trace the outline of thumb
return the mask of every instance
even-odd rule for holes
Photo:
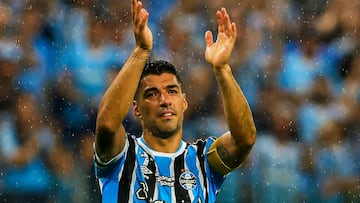
[[[205,35],[205,39],[206,45],[207,47],[212,46],[213,42],[213,36],[211,31],[206,31]]]

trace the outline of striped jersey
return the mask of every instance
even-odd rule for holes
[[[152,150],[144,141],[142,137],[137,138],[133,136],[128,135],[126,141],[125,147],[123,151],[106,164],[95,158],[95,171],[100,185],[102,196],[102,202],[107,203],[130,203],[134,202],[161,203],[186,203],[203,202],[208,203],[215,202],[216,194],[226,177],[214,171],[209,165],[206,155],[211,145],[215,140],[214,138],[200,139],[191,145],[182,140],[178,150],[174,153],[163,153]]]

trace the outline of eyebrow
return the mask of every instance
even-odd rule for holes
[[[144,95],[146,95],[146,93],[154,91],[157,91],[159,89],[155,87],[151,87],[144,90]]]
[[[170,84],[172,85],[167,85],[166,88],[169,89],[177,88],[180,89],[180,86],[176,84]]]
[[[159,89],[156,87],[148,87],[150,88],[146,88],[144,91],[144,95],[149,92],[156,91]],[[169,84],[171,85],[167,85],[166,88],[167,89],[173,89],[175,88],[180,89],[180,86],[176,84]]]

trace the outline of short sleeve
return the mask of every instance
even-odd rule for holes
[[[94,162],[95,174],[97,178],[101,178],[106,177],[111,173],[116,166],[118,166],[122,159],[124,159],[125,151],[127,150],[129,143],[128,145],[128,141],[126,138],[125,146],[123,150],[118,154],[110,160],[107,162],[103,162],[98,156],[95,149],[95,144],[94,147]]]

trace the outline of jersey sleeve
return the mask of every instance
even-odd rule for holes
[[[207,171],[211,173],[206,173],[208,174],[207,177],[210,181],[209,182],[211,186],[209,187],[213,187],[215,191],[218,191],[223,183],[226,177],[227,176],[222,173],[221,173],[212,166],[208,155],[210,152],[212,147],[216,141],[216,138],[212,137],[208,137],[210,138],[207,138],[206,146],[204,154],[205,155],[205,159],[207,163]]]

